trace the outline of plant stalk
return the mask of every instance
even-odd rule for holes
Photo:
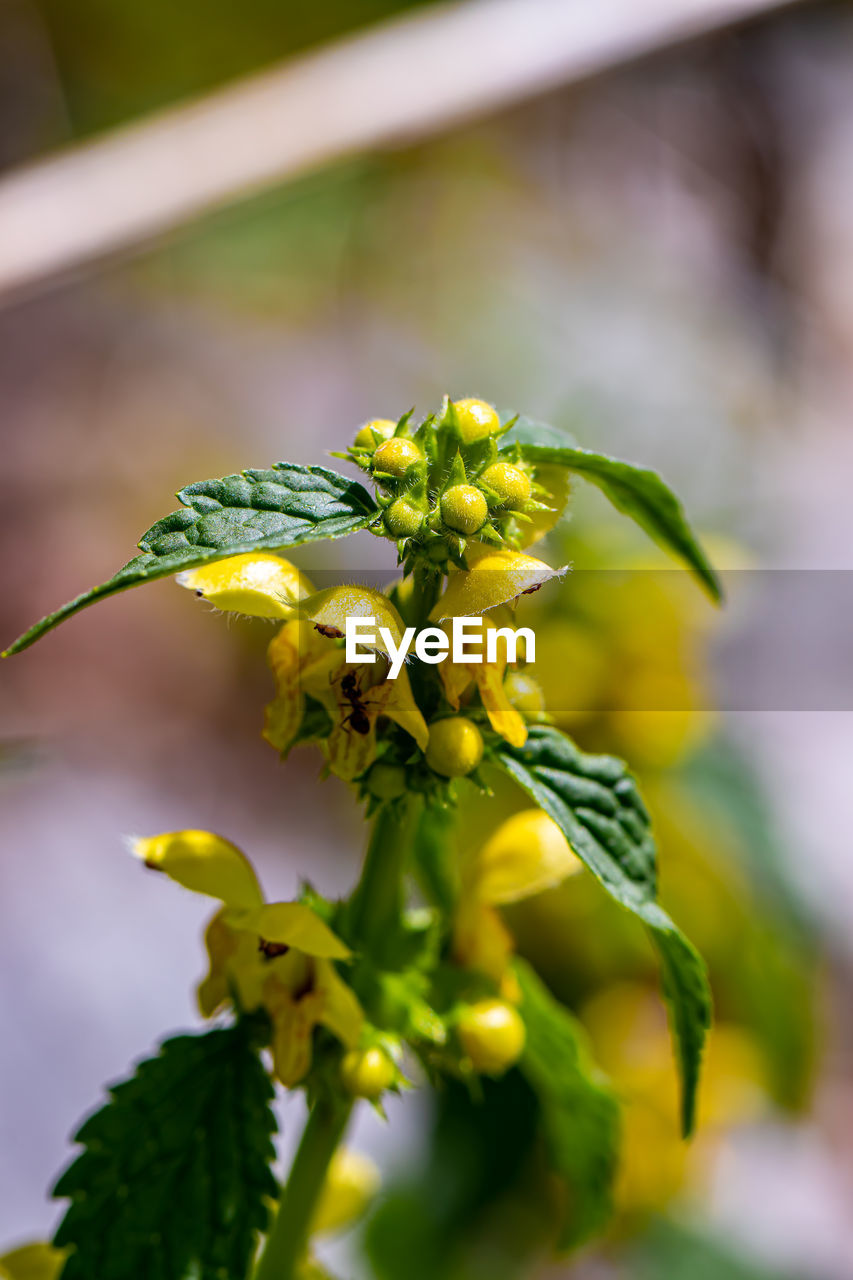
[[[350,900],[348,911],[348,936],[355,947],[366,952],[377,962],[381,962],[384,942],[399,922],[403,908],[403,877],[407,854],[407,835],[410,805],[406,797],[384,806],[377,813],[366,854],[360,880]]]
[[[309,1114],[280,1202],[277,1214],[254,1271],[253,1280],[292,1280],[307,1248],[311,1223],[330,1163],[345,1130],[353,1105],[351,1100],[320,1097],[314,1104]]]

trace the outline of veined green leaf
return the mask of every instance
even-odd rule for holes
[[[562,445],[558,447],[550,442],[553,432],[547,437],[548,443],[534,443],[524,439],[524,435],[536,435],[533,429],[523,431],[518,443],[509,445],[506,451],[519,456],[527,462],[562,466],[599,487],[618,510],[634,519],[656,543],[678,556],[697,577],[713,600],[721,601],[722,588],[718,577],[701,545],[689,525],[680,501],[656,472],[584,448]]]
[[[547,726],[531,726],[526,745],[518,750],[502,744],[497,756],[501,765],[559,826],[575,852],[613,898],[647,924],[661,960],[664,993],[669,1009],[682,1081],[682,1125],[685,1136],[692,1132],[702,1051],[711,1015],[711,998],[705,967],[697,952],[656,900],[656,851],[648,816],[635,782],[622,762],[612,757],[585,755],[562,733]]]
[[[106,582],[87,591],[34,625],[9,647],[4,656],[21,651],[57,625],[89,605],[118,592],[213,561],[250,551],[284,549],[317,540],[340,537],[364,528],[375,516],[379,508],[361,485],[323,467],[276,463],[268,470],[249,470],[235,475],[190,484],[177,493],[183,507],[158,521],[139,540],[141,552]]]
[[[520,1010],[526,1026],[526,1044],[520,1067],[538,1096],[549,1164],[567,1185],[567,1212],[559,1243],[566,1250],[578,1244],[605,1224],[611,1209],[611,1190],[617,1163],[619,1131],[619,1109],[615,1098],[593,1069],[585,1041],[585,1033],[574,1017],[553,997],[529,965],[519,960],[514,964],[522,995]]]
[[[62,1272],[63,1280],[135,1280],[147,1275],[163,1280],[227,1276],[229,1280],[244,1280],[260,1233],[267,1226],[267,1198],[278,1195],[270,1166],[275,1154],[271,1138],[276,1126],[270,1103],[274,1091],[252,1041],[252,1027],[244,1022],[232,1027],[165,1041],[158,1056],[142,1062],[133,1077],[110,1089],[111,1100],[84,1123],[74,1139],[86,1148],[60,1178],[52,1194],[72,1200],[55,1236],[54,1245],[71,1250]]]

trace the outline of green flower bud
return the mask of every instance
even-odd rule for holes
[[[384,517],[385,527],[394,538],[403,538],[415,536],[420,530],[424,521],[424,513],[403,497],[399,497],[385,510]]]
[[[435,721],[429,728],[429,739],[426,751],[426,762],[435,772],[447,778],[460,777],[470,773],[480,763],[483,753],[483,740],[478,727],[462,715]]]
[[[510,702],[526,720],[535,722],[542,718],[545,711],[545,700],[543,692],[537,681],[522,671],[509,671],[504,682],[504,691]]]
[[[375,1100],[396,1080],[396,1066],[384,1051],[376,1047],[365,1050],[352,1050],[346,1053],[341,1061],[340,1070],[342,1082],[345,1088],[352,1096]]]
[[[393,800],[406,792],[406,772],[403,767],[396,765],[391,765],[378,762],[371,768],[367,781],[368,790],[373,797],[382,800]]]
[[[456,1029],[462,1047],[476,1072],[491,1075],[501,1075],[519,1059],[524,1047],[526,1036],[525,1026],[518,1012],[510,1005],[498,999],[488,999],[469,1006],[460,1016]]]
[[[374,451],[378,445],[392,437],[396,428],[396,422],[386,419],[378,419],[370,421],[363,425],[355,436],[354,447]]]
[[[485,401],[473,398],[467,398],[454,402],[454,407],[460,432],[464,441],[470,443],[487,438],[495,433],[500,428],[500,420],[494,408]]]
[[[510,509],[521,507],[531,497],[531,483],[529,477],[519,468],[505,462],[499,461],[489,466],[480,476],[480,481],[498,495],[500,505]]]
[[[473,485],[459,484],[451,487],[441,496],[441,513],[445,524],[450,528],[462,534],[469,535],[476,533],[486,521],[488,514],[487,502],[482,492]]]
[[[387,473],[396,477],[403,477],[409,469],[422,459],[422,453],[416,444],[410,439],[403,437],[394,437],[381,444],[376,450],[373,456],[373,468],[378,471]]]

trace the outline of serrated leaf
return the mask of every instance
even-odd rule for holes
[[[569,1250],[603,1226],[611,1212],[611,1191],[617,1165],[619,1132],[619,1109],[615,1098],[591,1065],[584,1031],[575,1018],[553,997],[529,965],[516,960],[515,970],[522,993],[520,1011],[526,1026],[526,1044],[520,1067],[538,1096],[549,1164],[567,1185],[567,1212],[559,1242],[560,1248]]]
[[[560,827],[574,851],[616,901],[640,918],[649,929],[661,960],[664,992],[673,1029],[682,1082],[682,1127],[686,1137],[693,1129],[702,1050],[711,1015],[711,997],[705,968],[699,955],[656,900],[656,850],[647,813],[634,780],[623,763],[614,757],[583,754],[567,737],[549,726],[531,726],[525,747],[517,749],[502,744],[497,756],[502,766]]]
[[[722,600],[722,588],[718,577],[701,545],[689,525],[682,505],[676,496],[656,472],[606,455],[582,448],[520,440],[513,448],[526,462],[561,466],[594,484],[603,492],[618,510],[634,519],[656,543],[680,558],[696,576],[714,601]]]
[[[317,540],[340,537],[362,529],[377,515],[379,509],[363,486],[322,467],[276,463],[268,470],[253,470],[188,485],[177,494],[184,507],[156,522],[137,543],[142,552],[104,583],[89,590],[35,624],[6,650],[5,657],[25,649],[48,631],[86,607],[115,593],[223,558],[257,550],[280,550]]]
[[[140,1063],[134,1076],[110,1089],[110,1101],[86,1120],[74,1139],[86,1148],[58,1180],[53,1195],[72,1199],[54,1239],[55,1246],[71,1249],[61,1280],[135,1280],[149,1276],[164,1280],[244,1280],[260,1233],[267,1227],[267,1199],[278,1194],[270,1167],[275,1155],[271,1137],[277,1127],[270,1105],[274,1090],[254,1047],[250,1025],[240,1025],[166,1040],[157,1056]]]

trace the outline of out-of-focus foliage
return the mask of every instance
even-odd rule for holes
[[[783,851],[758,779],[711,710],[710,634],[683,572],[670,572],[654,559],[637,559],[633,545],[559,529],[559,555],[584,564],[559,594],[543,592],[531,613],[537,638],[536,663],[526,671],[542,685],[545,705],[584,748],[622,753],[638,773],[661,846],[661,895],[709,962],[717,1016],[706,1049],[697,1138],[690,1145],[681,1142],[663,1007],[656,993],[651,952],[635,920],[613,908],[591,875],[575,875],[560,885],[503,909],[520,952],[532,962],[564,1003],[577,1010],[591,1037],[596,1058],[623,1102],[622,1148],[614,1195],[617,1212],[611,1233],[627,1277],[719,1276],[732,1280],[771,1280],[771,1275],[704,1238],[657,1217],[707,1183],[725,1132],[770,1116],[775,1106],[796,1113],[808,1100],[815,1046],[816,955],[812,930],[786,879]],[[524,806],[525,797],[492,775],[496,796],[476,803],[462,840],[478,840],[499,818]],[[559,1214],[543,1200],[536,1234],[530,1219],[516,1240],[517,1257],[504,1274],[521,1276],[555,1229]],[[475,1261],[480,1227],[453,1230],[459,1278],[479,1277]],[[392,1206],[374,1222],[369,1245],[382,1256],[388,1278],[404,1274],[393,1269]],[[437,1133],[441,1127],[448,1100],[437,1102]],[[434,1250],[444,1221],[437,1221],[429,1237]],[[438,1178],[437,1165],[429,1163],[421,1177]],[[456,1099],[456,1125],[465,1101]],[[441,1159],[434,1147],[429,1162]]]
[[[41,0],[39,5],[64,72],[64,89],[75,128],[81,132],[104,128],[196,93],[207,91],[224,82],[422,4],[427,0],[335,0],[319,5],[301,1],[282,4],[272,0],[255,0],[247,11],[224,1],[188,0],[177,7],[158,0],[117,4],[94,0],[72,3],[67,0]]]

